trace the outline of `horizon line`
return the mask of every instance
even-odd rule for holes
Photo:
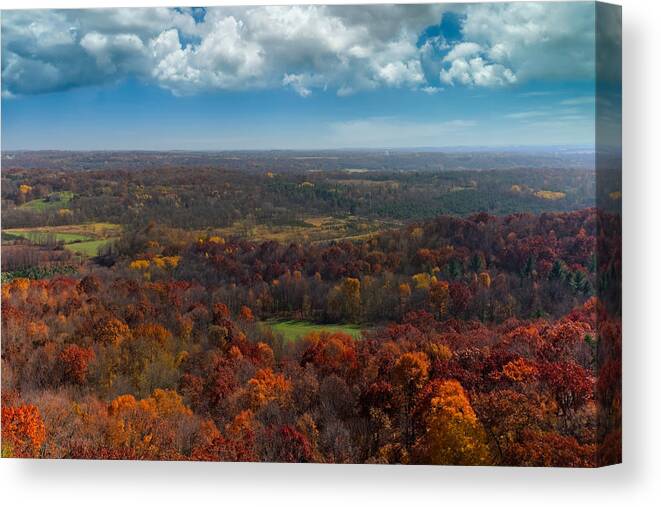
[[[20,148],[0,149],[1,154],[9,153],[70,152],[88,153],[99,152],[132,152],[155,153],[213,153],[236,152],[355,152],[395,151],[393,152],[410,151],[426,152],[431,151],[463,151],[478,150],[483,151],[551,149],[576,149],[596,151],[597,143],[577,143],[575,144],[521,144],[485,145],[481,144],[469,145],[429,146],[371,147],[323,147],[301,148],[200,148],[77,148]]]

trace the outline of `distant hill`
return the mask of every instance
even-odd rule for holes
[[[287,150],[198,152],[188,151],[83,151],[10,151],[2,153],[2,165],[4,169],[33,168],[68,170],[137,169],[164,167],[217,167],[234,170],[294,172],[353,169],[372,170],[428,171],[475,170],[526,168],[532,169],[543,168],[594,169],[595,153],[591,147],[515,147],[498,149],[485,147],[469,148],[416,148],[408,149],[291,151]]]

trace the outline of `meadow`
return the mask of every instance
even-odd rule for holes
[[[52,192],[48,197],[29,200],[20,206],[21,209],[29,210],[37,212],[43,212],[49,210],[53,210],[66,209],[69,203],[74,198],[74,193],[70,191],[63,191],[59,192]]]
[[[360,338],[363,330],[360,326],[352,324],[318,324],[306,321],[286,320],[282,321],[274,320],[269,321],[265,321],[264,324],[277,333],[282,334],[286,341],[295,341],[308,334],[313,332],[318,333],[343,333],[351,336],[356,339]]]
[[[45,227],[7,229],[3,231],[3,238],[7,240],[25,239],[35,244],[44,244],[50,242],[62,243],[67,250],[88,257],[93,257],[97,255],[100,248],[106,246],[119,237],[121,227],[115,224],[98,222],[92,223]]]

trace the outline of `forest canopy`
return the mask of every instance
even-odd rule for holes
[[[229,167],[111,169],[87,168],[47,169],[13,168],[3,172],[2,395],[2,456],[14,457],[551,466],[590,467],[619,461],[621,453],[621,310],[617,299],[621,281],[620,215],[595,207],[595,173],[582,168],[421,171],[322,169],[284,170],[256,161],[244,171]],[[606,171],[599,189],[615,211],[619,205],[618,177]]]

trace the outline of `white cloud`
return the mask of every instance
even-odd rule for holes
[[[182,47],[177,29],[172,29],[162,33],[150,42],[152,60],[151,64],[152,68],[151,75],[160,85],[171,90],[175,93],[192,93],[200,90],[236,88],[261,77],[264,60],[264,54],[260,46],[244,37],[245,27],[244,23],[231,16],[209,20],[206,32],[198,45],[188,44]]]
[[[2,91],[13,95],[41,93],[97,84],[120,79],[130,74],[142,77],[148,76],[152,63],[146,50],[147,44],[152,38],[172,28],[191,30],[195,23],[189,15],[170,9],[158,8],[154,9],[29,10],[6,11],[2,13]]]
[[[457,84],[488,87],[508,85],[531,79],[563,78],[580,79],[594,77],[594,27],[595,17],[594,5],[587,3],[517,2],[513,3],[485,3],[464,5],[465,18],[462,26],[463,40],[452,47],[443,59],[444,65],[440,72],[440,80],[449,85]]]
[[[452,85],[456,82],[465,85],[472,85],[489,87],[502,86],[515,83],[517,79],[512,70],[507,68],[500,64],[489,63],[481,57],[478,56],[470,59],[460,58],[454,59],[448,69],[442,69],[440,73],[440,80],[448,85]]]
[[[479,53],[482,49],[480,45],[473,42],[464,42],[454,45],[448,53],[442,60],[446,62],[451,62],[459,59],[464,60]]]
[[[196,20],[191,9],[148,8],[144,9],[40,10],[3,12],[2,20],[2,88],[4,96],[46,92],[119,80],[131,75],[181,94],[220,89],[232,89],[288,87],[304,97],[323,89],[342,95],[384,87],[434,90],[440,85],[503,86],[527,80],[549,77],[589,77],[594,68],[594,10],[589,4],[515,3],[510,4],[327,6],[224,7],[207,9],[203,20]],[[441,34],[418,43],[425,28],[438,24],[445,8],[464,14],[462,40],[451,44]]]
[[[405,84],[412,85],[422,84],[425,80],[420,63],[420,61],[411,59],[407,62],[389,62],[378,70],[378,76],[385,83],[392,86],[400,86]]]
[[[285,75],[281,83],[285,86],[291,86],[300,96],[304,97],[308,97],[312,93],[309,87],[315,80],[313,76],[301,74],[285,74]]]
[[[559,77],[579,79],[594,77],[595,6],[588,2],[577,3],[567,2],[515,2],[511,3],[495,3],[473,4],[466,6],[466,18],[463,27],[464,40],[478,44],[483,48],[491,62],[510,68],[519,80],[551,78]]]
[[[432,95],[440,92],[444,90],[442,89],[444,88],[431,86],[428,86],[421,88],[421,91],[429,95]]]
[[[341,94],[383,86],[416,88],[426,83],[416,42],[423,28],[440,22],[442,9],[439,5],[413,6],[365,6],[359,7],[304,6],[242,7],[208,8],[202,22],[196,22],[189,9],[141,9],[18,11],[3,13],[3,89],[11,93],[36,93],[98,83],[132,74],[180,94],[216,89],[253,88],[289,86],[305,97],[317,88],[331,88]],[[27,84],[29,79],[40,82],[38,86]]]
[[[117,73],[120,69],[124,72],[129,72],[133,70],[139,71],[144,64],[143,60],[146,56],[145,48],[141,39],[134,34],[126,34],[106,35],[95,32],[89,32],[83,36],[80,42],[80,46],[90,55],[94,57],[99,68],[103,72],[110,74]]]

